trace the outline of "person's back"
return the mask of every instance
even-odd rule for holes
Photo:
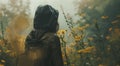
[[[62,54],[61,51],[60,42],[58,36],[56,34],[59,25],[57,19],[58,21],[58,11],[51,7],[52,6],[47,5],[43,6],[39,6],[37,9],[36,14],[35,12],[34,25],[34,31],[33,29],[27,37],[25,43],[25,49],[26,49],[25,53],[26,53],[29,58],[30,56],[31,62],[31,66],[33,63],[33,66],[63,66]]]

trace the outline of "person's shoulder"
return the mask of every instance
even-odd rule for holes
[[[43,41],[49,43],[59,43],[59,37],[54,33],[46,33],[42,38]]]
[[[60,38],[56,35],[58,34],[52,33],[46,33],[43,38],[44,40],[45,38],[49,40],[55,40]]]

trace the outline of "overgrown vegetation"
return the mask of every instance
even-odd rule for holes
[[[75,22],[74,21],[72,17],[68,16],[63,12],[64,16],[66,20],[65,22],[66,22],[69,29],[62,29],[57,32],[59,33],[57,33],[60,39],[61,43],[62,50],[63,54],[62,54],[65,66],[120,66],[120,43],[120,7],[119,9],[120,4],[120,0],[81,0],[79,1],[77,0],[75,4],[77,7],[78,5],[77,10],[78,10],[75,16],[78,16],[79,20]],[[0,4],[1,5],[0,8],[0,66],[17,66],[18,56],[24,52],[24,40],[26,36],[25,31],[30,25],[29,23],[31,19],[30,19],[29,5],[29,1],[26,1],[24,5],[23,0],[10,0],[9,4],[8,5]]]
[[[0,7],[0,66],[17,66],[18,56],[24,52],[24,41],[26,34],[25,35],[25,30],[28,28],[30,20],[29,13],[30,15],[29,10],[29,0],[27,1],[22,2],[24,1],[22,0],[8,0],[10,1],[6,4],[2,4],[1,2]]]
[[[119,49],[120,50],[119,44],[120,38],[120,34],[119,36],[120,30],[120,11],[119,12],[120,8],[117,6],[120,6],[120,1],[118,0],[115,1],[111,0],[105,0],[107,1],[101,0],[81,0],[76,3],[78,6],[78,11],[76,14],[76,16],[79,16],[79,20],[76,22],[73,21],[72,18],[72,17],[65,18],[67,19],[67,24],[70,30],[71,31],[67,31],[65,35],[66,35],[66,38],[60,38],[66,40],[66,43],[64,40],[64,44],[65,42],[67,46],[66,49],[67,52],[68,50],[68,54],[67,55],[70,61],[70,63],[64,63],[68,66],[70,65],[73,66],[119,66],[120,64],[120,59],[119,61],[120,55]],[[69,32],[72,36],[67,35]],[[72,24],[72,28],[71,26]]]

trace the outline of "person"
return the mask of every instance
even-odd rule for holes
[[[43,5],[45,6],[38,6],[38,7],[35,13],[34,22],[34,26],[33,24],[34,30],[31,31],[27,37],[25,41],[25,53],[30,54],[30,52],[32,56],[30,57],[33,57],[34,60],[33,61],[34,65],[33,63],[33,66],[64,66],[63,62],[61,49],[60,42],[60,41],[56,33],[57,32],[59,28],[58,19],[59,14],[58,10],[54,9],[52,6],[48,5]]]

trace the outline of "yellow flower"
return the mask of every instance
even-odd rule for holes
[[[63,59],[65,56],[63,53],[62,55]]]
[[[105,66],[103,64],[99,64],[98,66]]]
[[[65,66],[67,63],[68,62],[64,62]]]
[[[7,62],[5,60],[1,60],[2,64],[3,63]]]
[[[110,36],[106,36],[106,39],[109,40],[110,38]]]
[[[112,28],[109,28],[109,31],[112,31]]]
[[[101,16],[102,19],[107,19],[109,17],[107,16]]]
[[[116,24],[120,22],[117,20],[116,20],[112,22],[112,24]]]
[[[4,66],[4,64],[0,64],[0,66]]]
[[[85,29],[82,27],[78,27],[78,30],[83,31]]]
[[[7,50],[4,52],[8,53],[12,51],[11,50]]]
[[[93,46],[91,47],[84,48],[86,49],[84,50],[90,51],[96,47]]]
[[[88,43],[86,42],[84,42],[84,45],[88,45]]]
[[[56,33],[59,35],[64,35],[66,32],[66,30],[60,30]]]
[[[93,46],[92,47],[88,47],[84,49],[78,51],[78,53],[89,53],[94,49],[96,48]]]
[[[0,40],[0,45],[3,46],[4,46],[5,42],[4,44],[4,40]]]
[[[64,33],[67,31],[63,30],[61,32],[62,34],[66,34]]]
[[[1,53],[3,51],[1,50],[0,50]]]
[[[81,14],[79,15],[83,17],[87,15],[85,13],[81,13]]]
[[[73,47],[77,44],[74,42],[75,43],[70,43],[70,46]]]
[[[75,41],[80,41],[81,37],[82,36],[75,36]]]

